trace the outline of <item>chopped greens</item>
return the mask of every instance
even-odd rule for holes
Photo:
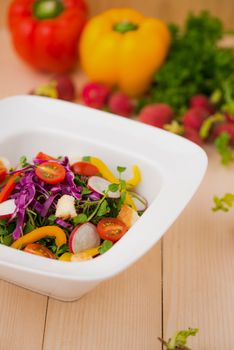
[[[234,194],[230,193],[226,193],[223,197],[219,198],[221,197],[214,196],[214,198],[213,198],[215,206],[211,209],[214,211],[217,211],[222,210],[220,211],[228,212],[231,207],[233,206],[234,198]]]
[[[216,138],[215,143],[216,148],[221,157],[221,162],[223,165],[227,165],[234,159],[232,150],[230,146],[230,138],[231,138],[229,134],[225,132],[223,132]]]

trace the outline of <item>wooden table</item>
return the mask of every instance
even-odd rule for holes
[[[31,292],[3,281],[0,282],[0,350],[144,350],[161,350],[161,345],[157,339],[158,335],[166,339],[177,330],[189,327],[199,327],[199,335],[189,341],[193,350],[233,350],[234,314],[234,226],[233,213],[219,213],[215,214],[211,212],[213,194],[222,194],[233,189],[234,164],[225,170],[219,163],[219,159],[212,147],[207,149],[209,160],[209,167],[201,187],[181,216],[156,246],[131,268],[113,279],[103,283],[89,294],[78,301],[69,303],[60,302]],[[47,76],[40,75],[32,71],[16,58],[10,46],[6,32],[2,31],[0,35],[0,97],[18,94],[27,93],[32,87],[48,80]],[[78,85],[82,83],[79,75],[75,74]]]

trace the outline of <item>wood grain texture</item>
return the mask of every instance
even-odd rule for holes
[[[157,339],[161,334],[161,249],[160,242],[151,251],[136,264],[125,272],[109,281],[103,283],[89,294],[76,302],[66,303],[50,299],[47,316],[44,345],[44,350],[78,350],[144,350],[161,350],[161,345]]]
[[[214,149],[208,148],[209,160],[208,171],[200,189],[184,212],[164,238],[164,252],[163,256],[164,268],[163,281],[164,289],[164,335],[167,339],[175,330],[189,327],[196,327],[200,329],[199,333],[191,342],[193,350],[229,350],[233,349],[234,301],[234,281],[233,277],[234,265],[234,229],[233,210],[229,213],[215,213],[211,212],[212,199],[215,194],[221,196],[227,192],[233,191],[233,181],[234,165],[226,169],[219,164],[219,157],[215,154]]]
[[[177,1],[169,0],[149,0],[145,1],[141,0],[97,0],[87,0],[90,11],[90,16],[112,7],[124,7],[129,6],[141,11],[148,16],[153,16],[161,18],[167,21],[174,21],[182,24],[189,11],[193,11],[196,13],[204,9],[208,10],[215,15],[220,17],[225,23],[226,27],[230,28],[234,28],[234,4],[233,0],[225,0],[221,1],[217,0],[192,0],[194,1],[182,0]],[[0,26],[6,25],[6,10],[11,0],[0,0]]]
[[[19,287],[17,287],[6,282],[0,281],[0,308],[1,312],[0,321],[0,350],[41,350],[43,338],[47,303],[47,297],[42,296],[31,292]]]

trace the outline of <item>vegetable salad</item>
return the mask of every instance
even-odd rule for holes
[[[13,169],[7,159],[1,156],[0,161],[0,243],[29,253],[48,258],[66,261],[79,261],[88,260],[103,254],[125,235],[128,230],[145,210],[147,206],[147,201],[133,190],[138,185],[141,179],[140,171],[137,165],[132,166],[133,176],[127,181],[123,179],[123,174],[126,168],[117,166],[118,177],[114,175],[102,160],[94,157],[85,157],[72,164],[67,156],[55,158],[40,151],[30,163],[25,156],[21,157],[19,164]]]

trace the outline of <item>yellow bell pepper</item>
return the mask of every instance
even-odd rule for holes
[[[118,8],[109,10],[91,19],[87,24],[82,34],[79,47],[81,64],[85,72],[91,80],[101,82],[111,86],[117,85],[124,92],[131,96],[139,96],[147,90],[152,80],[153,75],[160,67],[163,63],[167,55],[171,40],[170,33],[165,23],[158,19],[144,17],[141,13],[129,8]]]
[[[99,254],[99,249],[101,246],[93,248],[74,254],[71,256],[71,260],[72,262],[76,262],[80,261],[89,260],[93,258],[95,256]]]
[[[60,262],[61,261],[63,261],[70,262],[73,254],[68,252],[64,253],[59,257]]]
[[[25,235],[21,237],[12,244],[11,247],[16,249],[20,249],[24,247],[26,245],[30,243],[33,243],[45,237],[50,236],[55,237],[55,242],[58,247],[59,247],[66,243],[67,241],[66,235],[62,229],[56,226],[45,226],[36,229]]]
[[[141,180],[141,175],[139,167],[137,165],[133,165],[132,169],[133,171],[133,177],[127,181],[127,188],[131,188],[137,186]]]

